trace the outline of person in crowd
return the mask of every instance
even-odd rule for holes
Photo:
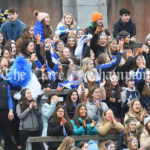
[[[120,88],[117,75],[114,73],[113,72],[110,76],[110,78],[107,83],[106,86],[106,102],[109,108],[112,109],[113,112],[115,117],[117,120],[117,121],[121,122],[121,99],[120,92]]]
[[[62,142],[58,148],[56,149],[59,150],[66,150],[67,146],[71,144],[71,145],[75,145],[75,139],[71,137],[67,136],[69,137],[64,138]]]
[[[120,17],[117,22],[116,21],[113,27],[113,35],[115,39],[118,38],[118,34],[122,31],[127,31],[130,35],[131,39],[129,40],[132,42],[136,42],[136,26],[134,22],[132,20],[130,16],[130,11],[126,8],[121,8],[119,12]]]
[[[70,119],[72,119],[74,116],[76,107],[80,102],[79,96],[77,91],[76,90],[70,91],[70,94],[69,92],[66,100],[64,106],[67,112]]]
[[[50,95],[48,98],[47,102],[42,105],[41,112],[41,116],[43,125],[42,136],[47,136],[48,121],[49,119],[52,115],[55,110],[56,106],[58,102],[58,96],[56,95]]]
[[[3,71],[8,69],[9,68],[8,61],[6,58],[2,57],[0,59],[0,73],[1,75]]]
[[[47,135],[50,136],[68,136],[72,134],[73,132],[73,128],[70,120],[67,114],[67,113],[62,105],[58,105],[55,110],[53,114],[48,121],[48,128]],[[49,147],[49,150],[55,150],[59,147],[60,143],[55,142],[53,143],[48,143]]]
[[[100,28],[99,33],[100,35],[102,31],[103,33],[104,31],[107,36],[110,36],[110,34],[108,30],[104,27],[103,22],[104,17],[103,16],[100,12],[95,11],[95,12],[92,13],[92,21],[89,26],[90,27],[88,27],[85,29],[88,35],[88,33],[89,33],[93,35],[96,31],[97,27],[99,27]]]
[[[141,148],[144,148],[146,150],[150,149],[150,118],[149,114],[146,118],[145,116],[144,123],[144,128],[142,134],[141,132],[140,140],[140,144]]]
[[[86,34],[86,30],[85,29],[79,28],[79,29],[76,33],[77,41],[78,41]]]
[[[97,58],[99,54],[106,53],[109,55],[110,55],[110,52],[109,54],[107,48],[108,50],[108,37],[103,31],[99,36],[98,32],[99,33],[101,29],[98,27],[97,28],[94,34],[93,35],[92,40],[91,38],[90,46],[94,53]]]
[[[108,53],[112,59],[116,58],[117,52],[118,51],[117,44],[117,40],[113,38],[110,40],[109,39],[108,46],[108,51],[107,49]]]
[[[95,87],[92,89],[91,90],[89,94],[89,100],[87,104],[86,103],[87,110],[87,114],[90,119],[91,117],[91,119],[96,121],[96,125],[98,125],[102,118],[102,113],[106,111],[108,108],[107,104],[104,102],[101,101],[106,99],[103,99],[102,98],[102,94],[104,91],[103,89],[101,92],[100,88]],[[106,98],[106,96],[104,97]]]
[[[11,94],[10,91],[11,93],[11,88],[9,82],[8,84],[8,80],[6,80],[6,76],[3,74],[2,73],[3,71],[1,70],[5,68],[0,67],[0,120],[1,118],[0,125],[0,129],[3,136],[3,137],[5,144],[5,150],[12,150],[13,146],[13,144],[11,138],[12,133],[11,130],[11,121],[14,119],[13,106]],[[4,62],[2,62],[4,58],[2,58],[0,62],[1,67],[3,63]]]
[[[2,57],[6,58],[8,61],[9,63],[10,61],[10,51],[7,49],[3,49],[2,53]]]
[[[104,81],[100,83],[100,76],[96,73],[99,73],[94,69],[90,71],[87,71],[84,75],[84,82],[82,82],[78,88],[78,92],[80,96],[81,99],[82,97],[82,102],[83,102],[87,103],[88,97],[89,94],[91,89],[97,86],[98,87],[99,87],[102,93],[102,99],[105,100],[105,92],[103,88],[105,84],[106,81],[104,79]]]
[[[2,32],[0,30],[0,58],[1,56],[2,50],[4,47],[4,37]]]
[[[54,52],[56,53],[59,58],[60,56],[60,54],[63,49],[65,46],[63,41],[62,40],[58,40],[55,44]]]
[[[25,40],[22,44],[21,51],[21,53],[20,51],[19,56],[25,57],[25,58],[30,60],[31,59],[31,55],[34,51],[34,41],[30,39]]]
[[[144,117],[146,114],[147,113],[145,109],[143,109],[139,100],[137,99],[136,99],[132,101],[130,107],[129,111],[125,114],[124,123],[129,119],[133,119],[132,118],[136,120],[136,125],[138,130],[141,131],[143,130],[143,124],[142,124]]]
[[[137,85],[137,88],[140,94],[140,101],[143,107],[149,112],[150,100],[149,90],[150,86],[149,88],[150,80],[150,70],[148,69],[146,69],[145,78],[144,80],[141,79]]]
[[[116,146],[115,148],[115,144],[112,140],[108,140],[107,142],[106,140],[105,146],[105,150],[115,150]]]
[[[74,56],[75,55],[75,51],[77,44],[77,42],[76,35],[72,34],[73,35],[69,35],[67,39],[67,46],[70,50],[71,54],[71,56]]]
[[[81,103],[77,105],[75,112],[75,114],[72,120],[71,121],[73,128],[73,134],[76,135],[93,135],[97,134],[97,132],[96,121],[93,120],[88,117],[87,112],[87,108],[85,104],[83,104]]]
[[[52,27],[50,25],[50,18],[49,14],[48,14],[44,12],[40,12],[36,10],[35,9],[34,13],[33,13],[36,18],[37,18],[37,22],[35,26],[34,27],[34,33],[35,31],[34,35],[37,36],[39,33],[41,36],[41,40],[39,41],[43,42],[45,39],[50,37],[51,35],[52,37],[52,31],[53,33]]]
[[[20,38],[16,41],[16,46],[17,52],[18,54],[21,50],[21,47],[24,41],[28,39],[29,39],[33,40],[36,45],[36,37],[34,35],[34,29],[32,25],[26,25],[28,26],[24,27],[23,32]]]
[[[10,57],[11,61],[14,61],[16,59],[17,53],[16,46],[16,42],[11,40],[7,40],[4,46],[4,50],[5,49],[9,50],[10,54],[10,56],[11,58]]]
[[[20,120],[19,131],[21,141],[21,145],[23,150],[26,150],[26,142],[28,138],[29,137],[38,136],[42,135],[40,133],[41,127],[39,118],[41,115],[40,111],[38,107],[38,105],[36,101],[32,99],[32,95],[30,90],[28,89],[23,89],[21,92],[21,98],[18,103],[16,108],[16,112],[19,119]],[[33,150],[41,150],[41,145],[38,143],[34,144],[33,145]]]
[[[2,23],[1,30],[4,37],[4,39],[5,41],[9,39],[13,39],[14,41],[18,41],[16,40],[21,36],[23,28],[25,27],[25,24],[21,21],[18,19],[18,10],[17,12],[16,8],[9,8],[8,12],[8,16],[9,20],[3,24]]]
[[[121,94],[121,104],[122,102],[121,107],[122,112],[122,116],[123,118],[128,111],[130,106],[130,105],[134,99],[140,99],[140,97],[139,93],[135,87],[135,82],[133,78],[134,77],[131,77],[127,76],[130,77],[126,79],[126,81],[125,86],[122,87]]]
[[[103,136],[107,135],[108,134],[117,134],[124,130],[124,126],[119,122],[115,119],[113,112],[111,109],[109,109],[103,113],[102,119],[100,123],[99,122],[97,129],[98,127],[98,133]],[[105,145],[105,142],[100,142],[99,147],[100,149],[104,149]]]
[[[126,119],[125,126],[124,132],[123,130],[118,136],[117,139],[117,150],[122,150],[126,148],[127,148],[128,141],[131,136],[133,136],[138,139],[139,139],[141,133],[142,132],[138,131],[136,124],[136,120],[134,119],[128,119],[127,121]]]
[[[58,58],[62,58],[67,59],[71,57],[71,53],[70,48],[66,47],[65,47],[60,51],[59,55],[61,56]]]
[[[118,45],[120,50],[117,52],[117,55],[115,59],[111,60],[110,59],[110,58],[107,53],[103,53],[99,55],[96,61],[97,69],[100,70],[100,75],[101,79],[105,79],[106,77],[108,78],[111,70],[112,72],[119,64],[122,57],[123,52],[124,48],[123,49],[124,39],[120,39],[122,40],[119,40],[119,44]]]
[[[78,146],[80,148],[82,149],[80,150],[88,150],[88,145],[89,147],[88,142],[81,141]]]
[[[142,80],[144,78],[144,74],[146,70],[146,63],[145,59],[143,55],[139,55],[137,56],[136,56],[135,60],[135,64],[134,68],[135,76],[134,74],[135,85],[137,85],[141,78]]]
[[[72,15],[73,14],[67,13],[62,17],[61,23],[60,21],[59,24],[58,24],[55,32],[58,36],[59,34],[60,39],[64,41],[65,45],[67,42],[68,35],[72,34],[76,34],[77,30],[78,32],[79,27],[76,22]]]
[[[141,150],[137,147],[139,147],[138,139],[136,137],[132,136],[130,138],[129,136],[128,145],[129,146],[127,146],[129,150]]]

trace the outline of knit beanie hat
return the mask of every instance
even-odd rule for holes
[[[103,19],[103,15],[102,14],[98,12],[94,12],[92,15],[92,22],[97,22],[95,21],[102,20]]]
[[[44,12],[40,12],[36,10],[35,10],[33,14],[35,15],[33,16],[36,16],[38,21],[40,21],[41,22],[44,18],[48,16],[48,14]]]
[[[148,125],[147,124],[150,120],[150,116],[149,116],[145,118],[144,121],[144,126]]]
[[[147,43],[147,42],[150,38],[150,33],[146,36],[145,43]]]
[[[87,143],[89,144],[88,149],[89,150],[99,150],[98,145],[92,140],[91,140]]]

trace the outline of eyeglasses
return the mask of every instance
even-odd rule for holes
[[[56,112],[60,113],[64,113],[64,111],[59,111],[59,110]]]

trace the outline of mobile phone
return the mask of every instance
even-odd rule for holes
[[[64,100],[63,97],[58,97],[58,101],[61,102],[65,101]]]

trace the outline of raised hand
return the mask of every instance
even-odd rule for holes
[[[42,35],[38,33],[36,37],[37,43],[38,44],[40,44],[41,36]]]
[[[64,117],[63,117],[60,123],[61,126],[65,125],[66,121],[65,121]]]
[[[96,121],[92,121],[91,126],[92,129],[96,124]]]
[[[123,39],[119,40],[119,44],[118,44],[120,52],[123,53],[123,51],[124,47],[123,49],[125,39],[121,38]]]
[[[86,128],[86,120],[83,120],[83,126],[85,130]]]

